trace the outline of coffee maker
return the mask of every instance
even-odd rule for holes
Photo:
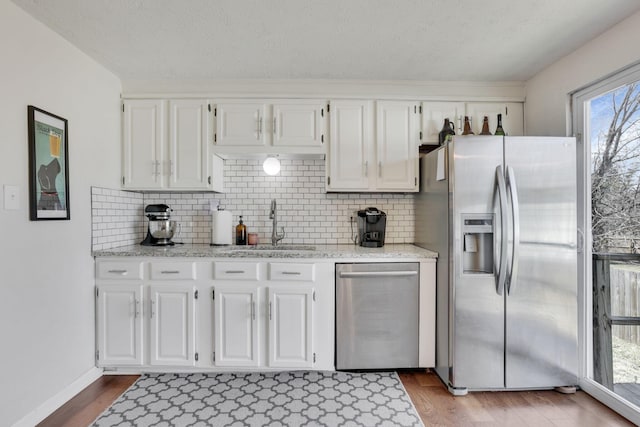
[[[374,207],[369,207],[364,210],[357,211],[358,233],[358,239],[360,246],[367,247],[381,247],[384,245],[386,225],[386,213]]]
[[[175,244],[171,240],[176,230],[176,221],[170,219],[170,212],[173,210],[168,206],[164,204],[150,204],[145,207],[145,214],[148,219],[148,229],[146,237],[141,243],[141,245],[148,246],[171,246]]]

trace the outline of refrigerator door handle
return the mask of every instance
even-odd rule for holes
[[[515,290],[517,279],[519,259],[520,239],[519,203],[518,200],[517,187],[513,167],[507,166],[507,178],[506,183],[509,190],[509,194],[511,198],[512,220],[513,230],[513,241],[511,257],[511,267],[508,280],[507,294],[511,294]]]
[[[506,231],[508,226],[507,223],[507,201],[506,184],[503,172],[503,167],[500,165],[496,167],[496,180],[500,206],[501,228],[501,233],[500,254],[498,268],[498,273],[496,277],[496,291],[498,295],[503,295],[505,286],[507,265],[507,235]]]

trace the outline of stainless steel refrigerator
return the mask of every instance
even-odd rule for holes
[[[439,252],[437,264],[436,371],[454,394],[464,394],[469,390],[550,388],[577,384],[578,355],[577,344],[577,280],[576,147],[574,138],[478,136],[456,136],[451,142],[422,157],[420,191],[416,200],[416,244]]]

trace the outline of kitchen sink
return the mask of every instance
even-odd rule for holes
[[[316,249],[316,246],[304,245],[279,245],[275,246],[269,245],[259,245],[257,246],[237,246],[230,249],[233,251],[312,251]]]

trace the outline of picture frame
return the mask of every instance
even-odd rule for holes
[[[29,194],[30,220],[34,221],[43,220],[70,220],[70,210],[68,146],[68,120],[31,105],[28,105],[28,112],[29,181]]]

